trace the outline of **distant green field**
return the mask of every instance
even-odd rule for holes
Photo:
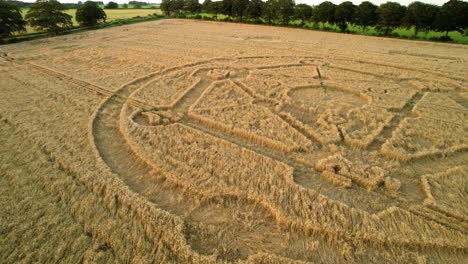
[[[105,9],[107,16],[107,21],[109,22],[113,20],[119,19],[132,18],[138,16],[142,17],[154,14],[154,13],[158,14],[162,14],[160,9],[154,9],[146,8],[138,9],[134,9],[128,8],[130,9]],[[76,9],[69,9],[64,12],[73,16],[73,20],[72,20],[74,25],[79,25],[75,19]],[[33,33],[37,31],[29,26],[26,26],[27,33]],[[25,8],[21,10],[24,17],[29,9],[29,8]]]
[[[159,9],[159,5],[144,5],[139,8],[143,9]],[[130,4],[128,4],[128,8],[130,9],[131,8],[135,8],[135,6]],[[119,4],[119,8],[124,8],[124,5],[123,4]]]
[[[139,9],[159,9],[159,5],[157,4],[153,4],[155,5],[143,5],[138,8]],[[132,9],[135,8],[135,5],[128,4],[127,7],[128,9]],[[118,4],[119,9],[124,9],[124,4]],[[98,5],[102,8],[105,8],[105,5]]]

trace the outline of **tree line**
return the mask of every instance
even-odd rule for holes
[[[351,2],[347,1],[337,5],[329,1],[323,2],[315,6],[304,4],[295,4],[295,0],[269,0],[265,1],[259,0],[225,0],[219,1],[205,0],[202,5],[196,0],[162,0],[160,8],[167,15],[177,15],[183,13],[199,13],[222,14],[236,21],[243,22],[247,20],[257,23],[263,23],[289,25],[292,20],[299,20],[303,26],[308,21],[315,25],[328,23],[339,27],[342,32],[346,32],[349,25],[361,26],[364,31],[371,25],[387,36],[397,27],[415,28],[415,34],[421,31],[426,32],[431,30],[442,32],[458,31],[465,34],[468,28],[468,3],[460,0],[450,0],[441,6],[419,2],[413,2],[407,6],[402,5],[396,2],[387,2],[378,6],[366,0],[357,6]]]
[[[140,1],[130,1],[127,3],[125,3],[120,6],[122,8],[127,8],[131,7],[136,9],[145,7],[157,8],[157,5],[156,5],[152,3]],[[94,2],[98,5],[107,9],[119,8],[119,5],[115,2],[111,1],[106,4],[105,5],[103,1],[92,1]],[[9,3],[16,5],[16,6],[22,8],[29,7],[34,3],[20,1],[16,0],[5,0]],[[79,1],[75,3],[62,3],[63,6],[67,9],[76,9],[80,7],[83,3],[83,1]]]
[[[10,1],[0,0],[0,43],[5,38],[9,37],[16,32],[25,32],[27,24],[39,31],[45,31],[52,35],[59,34],[73,28],[72,16],[64,12],[71,8],[76,8],[75,18],[79,25],[87,27],[96,25],[100,22],[105,22],[107,17],[106,13],[101,6],[104,6],[104,9],[114,9],[119,7],[117,3],[112,1],[104,5],[102,1],[88,1],[84,2],[62,4],[56,0],[38,0],[34,3],[27,3],[19,1]],[[130,1],[129,4],[136,8],[144,6],[150,3],[139,1]],[[23,19],[21,12],[21,8],[29,8]],[[128,4],[124,4],[122,8],[127,8]]]
[[[151,4],[147,2],[137,1],[129,1],[127,5],[127,3],[122,4],[121,7],[122,8],[126,9],[127,8],[130,6],[135,9],[143,8],[145,6],[151,6],[151,8],[156,8],[156,6],[152,5]],[[111,1],[104,5],[103,3],[105,9],[116,9],[120,8],[118,3]],[[99,5],[99,2],[98,3]]]
[[[160,6],[161,10],[168,16],[189,14],[196,14],[201,17],[199,13],[222,14],[231,19],[242,22],[246,20],[261,23],[289,25],[293,21],[300,21],[301,26],[310,21],[315,26],[327,23],[339,27],[341,31],[347,32],[350,25],[361,26],[364,31],[371,26],[386,35],[390,34],[395,28],[401,27],[414,28],[416,32],[427,32],[431,30],[442,32],[458,31],[466,35],[468,30],[468,3],[460,0],[450,0],[441,6],[417,2],[413,2],[407,7],[395,2],[387,2],[378,6],[368,1],[363,2],[358,6],[349,1],[336,5],[329,1],[313,6],[305,4],[295,4],[294,0],[268,0],[264,2],[260,0],[224,0],[220,1],[204,0],[203,5],[196,0],[163,0]],[[0,0],[0,40],[10,36],[15,32],[25,31],[25,26],[29,25],[39,30],[47,31],[52,34],[57,34],[72,28],[72,17],[64,12],[68,7],[55,0],[38,0],[31,5],[24,19],[19,6],[22,2]],[[101,21],[105,22],[107,15],[97,2],[89,1],[78,5],[75,18],[81,26],[92,26]],[[104,8],[114,8],[119,6],[114,2],[109,2]],[[143,4],[146,2],[132,1],[131,4]]]
[[[56,0],[38,0],[30,6],[30,7],[23,20],[20,8],[16,5],[3,0],[0,0],[0,40],[11,35],[15,32],[22,32],[26,30],[26,25],[28,25],[42,31],[46,31],[53,35],[58,34],[69,29],[73,26],[72,20],[72,16],[64,12],[67,8],[62,4]],[[105,21],[107,16],[103,9],[95,2],[87,1],[79,6],[76,11],[75,20],[82,26],[91,26],[95,25],[100,21]]]

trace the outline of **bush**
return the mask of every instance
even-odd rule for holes
[[[254,22],[252,23],[257,24],[264,24],[262,20],[260,19],[256,19],[252,21]]]
[[[4,43],[9,44],[15,43],[19,42],[19,39],[15,37],[11,38],[10,38],[4,41]]]
[[[233,19],[230,17],[226,17],[222,19],[219,21],[229,22],[233,22]]]
[[[444,34],[444,36],[432,38],[430,39],[442,42],[450,42],[454,40],[449,36],[445,36]]]

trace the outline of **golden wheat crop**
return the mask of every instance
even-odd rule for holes
[[[464,263],[468,257],[467,163],[468,159],[468,80],[465,76],[468,63],[468,47],[459,45],[426,43],[259,26],[170,19],[105,29],[2,46],[0,50],[0,212],[0,263],[57,262],[80,263]]]

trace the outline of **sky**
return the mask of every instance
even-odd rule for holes
[[[295,0],[297,4],[301,3],[305,3],[311,5],[316,5],[327,0]],[[428,3],[439,5],[441,5],[449,0],[419,0],[417,1]],[[389,0],[394,2],[398,2],[403,5],[407,5],[406,6],[410,3],[414,1],[415,0],[402,0],[404,1]],[[389,1],[387,0],[367,0],[373,3],[378,5],[382,3]],[[59,0],[59,2],[66,3],[75,3],[79,1],[80,0]],[[159,3],[162,1],[160,0],[137,0],[140,1],[154,3]],[[123,3],[127,3],[131,0],[112,0],[113,2]],[[344,2],[343,0],[329,0],[332,2],[336,4],[338,4]],[[363,1],[359,0],[353,0],[352,2],[357,5],[361,3]],[[21,1],[28,2],[35,2],[35,0],[23,0]],[[102,1],[105,3],[109,2],[110,0],[95,0],[98,1]],[[200,4],[201,3],[205,0],[199,0]],[[81,0],[82,2],[87,1],[85,0]],[[212,1],[216,1],[218,0],[214,0]]]

